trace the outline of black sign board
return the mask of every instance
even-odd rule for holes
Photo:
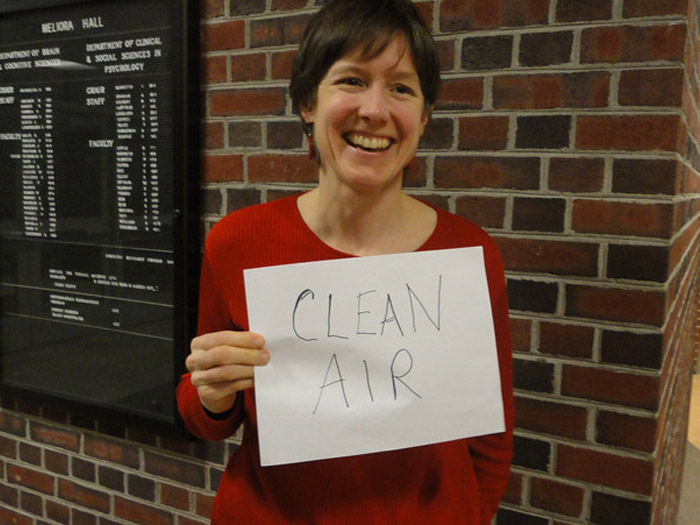
[[[198,260],[198,174],[196,54],[198,19],[194,4],[185,0],[0,0],[0,388],[17,396],[31,396],[112,418],[153,423],[165,427],[177,426],[174,392],[193,330]]]

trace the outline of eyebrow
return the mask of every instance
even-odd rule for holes
[[[329,73],[336,75],[348,73],[352,73],[356,74],[363,73],[367,70],[361,66],[348,61],[348,64],[333,65],[329,71]],[[404,70],[397,70],[392,67],[391,72],[388,76],[392,79],[402,81],[413,80],[420,81],[419,77],[416,71]],[[342,59],[335,63],[337,64],[342,61]]]

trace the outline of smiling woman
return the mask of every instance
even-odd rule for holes
[[[200,289],[198,337],[192,341],[187,373],[178,387],[178,402],[183,419],[194,434],[207,439],[225,439],[245,422],[243,441],[224,472],[213,510],[212,523],[298,524],[381,524],[438,523],[487,525],[493,517],[508,480],[512,446],[512,389],[509,323],[503,266],[492,239],[476,225],[405,194],[401,186],[405,168],[413,159],[440,89],[439,66],[435,43],[411,0],[332,0],[310,20],[296,59],[290,86],[293,109],[300,116],[319,170],[319,186],[303,194],[233,212],[212,228],[206,242]],[[467,247],[482,246],[498,356],[506,432],[388,452],[269,467],[261,467],[254,391],[254,368],[270,361],[263,334],[250,333],[242,271],[250,268],[361,256]],[[312,294],[298,299],[299,317],[311,304]]]

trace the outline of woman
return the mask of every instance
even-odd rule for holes
[[[301,117],[310,142],[310,154],[319,164],[319,185],[307,193],[234,212],[219,222],[207,237],[200,288],[199,336],[192,341],[188,370],[178,387],[178,406],[189,429],[200,438],[225,440],[245,421],[243,442],[225,469],[213,509],[213,524],[405,524],[410,523],[489,524],[507,483],[512,447],[512,391],[510,345],[503,267],[495,246],[487,234],[472,223],[409,197],[402,190],[402,175],[414,156],[439,90],[439,65],[433,39],[409,0],[333,0],[315,15],[305,33],[294,67],[290,88],[294,109]],[[452,248],[483,245],[498,349],[506,427],[503,433],[397,451],[271,467],[260,467],[252,369],[269,361],[263,336],[248,331],[242,272],[247,268],[357,256]]]

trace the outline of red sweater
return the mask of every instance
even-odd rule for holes
[[[194,435],[211,441],[229,438],[244,421],[243,442],[226,466],[213,507],[212,525],[317,524],[322,525],[456,524],[487,525],[495,513],[508,481],[512,451],[513,407],[511,350],[505,281],[502,262],[493,242],[485,232],[470,222],[438,209],[438,221],[435,231],[419,250],[430,250],[472,246],[483,246],[498,352],[507,431],[502,433],[395,451],[279,466],[261,467],[258,448],[257,418],[253,391],[240,393],[230,416],[224,420],[211,419],[204,410],[187,373],[183,376],[177,391],[179,409],[187,426]],[[249,330],[242,271],[248,268],[350,257],[325,244],[306,226],[296,207],[296,196],[233,212],[214,226],[207,238],[201,276],[198,333],[205,333],[222,330]]]

